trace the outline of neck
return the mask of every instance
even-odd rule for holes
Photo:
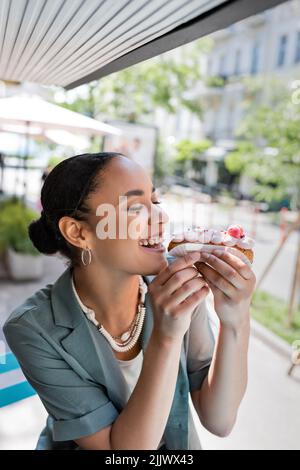
[[[120,334],[128,329],[136,314],[139,295],[139,276],[120,272],[112,271],[102,266],[87,266],[85,267],[75,267],[73,271],[74,284],[77,292],[84,305],[94,310],[97,321],[104,326],[111,335],[115,336]]]

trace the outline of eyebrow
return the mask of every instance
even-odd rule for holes
[[[144,195],[144,191],[140,189],[133,189],[135,190],[131,190],[125,193],[123,196],[129,197],[132,196],[140,196]],[[154,186],[152,189],[152,193],[155,192],[156,188]]]

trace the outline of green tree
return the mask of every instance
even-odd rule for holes
[[[236,150],[228,155],[225,162],[229,171],[243,173],[251,177],[255,182],[253,192],[257,200],[275,201],[289,196],[292,201],[292,208],[298,210],[298,218],[289,229],[285,237],[268,264],[260,280],[259,285],[269,271],[287,239],[294,230],[299,227],[300,212],[300,104],[295,100],[293,89],[285,85],[280,81],[273,78],[260,83],[257,79],[253,82],[248,80],[248,89],[246,86],[246,112],[245,117],[238,131],[238,135],[241,141],[237,146]],[[289,302],[287,323],[291,327],[293,319],[293,313],[299,300],[300,284],[300,243],[299,245],[296,260]]]
[[[157,107],[163,108],[172,114],[176,112],[179,107],[183,107],[200,116],[202,112],[201,99],[195,99],[195,89],[202,77],[201,68],[201,60],[211,47],[211,39],[201,39],[190,44],[181,47],[178,55],[171,51],[108,76],[81,88],[77,97],[66,101],[63,105],[69,109],[94,117],[102,115],[134,122],[152,116],[153,110]]]
[[[206,139],[195,141],[184,139],[175,145],[175,156],[172,162],[173,170],[176,173],[182,176],[185,176],[189,170],[193,168],[195,163],[199,158],[207,149],[211,147],[212,142]]]

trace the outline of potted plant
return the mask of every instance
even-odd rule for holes
[[[18,198],[14,197],[0,202],[0,251],[4,252],[6,256],[6,262],[8,271],[11,278],[15,280],[26,280],[37,279],[41,277],[43,273],[43,258],[33,245],[28,234],[28,226],[30,222],[38,217],[38,214],[33,210],[29,208]]]

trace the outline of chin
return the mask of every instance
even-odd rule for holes
[[[160,259],[155,260],[154,258],[150,263],[148,260],[146,264],[145,262],[141,268],[141,270],[140,274],[148,276],[155,275],[156,275],[162,270],[167,267],[168,264],[166,258],[162,256],[158,258]]]

